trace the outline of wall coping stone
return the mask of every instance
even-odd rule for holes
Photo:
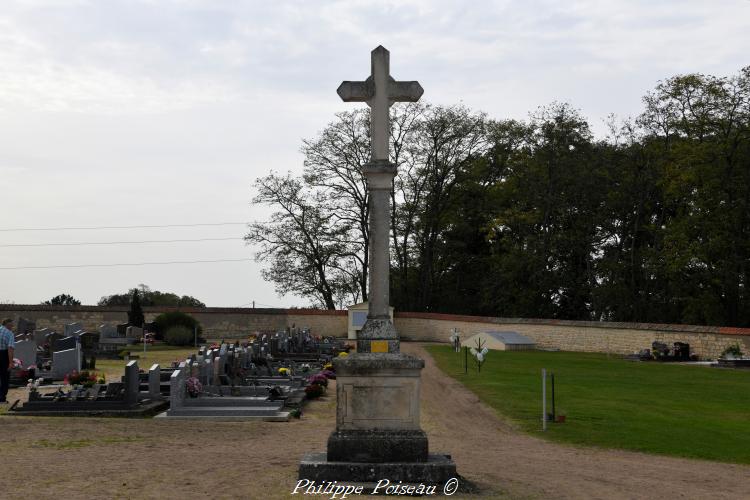
[[[444,321],[454,321],[503,325],[544,325],[551,326],[584,327],[636,330],[645,330],[671,332],[700,333],[728,335],[750,336],[750,328],[744,328],[720,326],[672,324],[582,321],[533,318],[508,318],[423,312],[403,312],[395,311],[394,319],[420,319]],[[206,308],[143,306],[144,313],[152,313],[178,311],[186,313],[215,314],[281,315],[333,316],[344,317],[348,315],[348,310],[290,309],[270,308],[204,307]],[[94,306],[90,305],[72,306],[29,304],[0,304],[0,312],[5,311],[17,312],[22,311],[35,312],[128,312],[129,306]]]

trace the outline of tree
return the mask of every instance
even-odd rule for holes
[[[662,170],[659,182],[663,189],[664,215],[661,226],[662,242],[658,256],[664,277],[664,295],[668,297],[669,309],[678,321],[691,323],[737,325],[742,326],[750,324],[750,298],[747,293],[750,256],[750,121],[750,67],[746,67],[733,77],[725,78],[695,74],[676,76],[661,83],[643,99],[647,107],[639,121],[649,142],[660,149],[659,163]]]
[[[142,328],[145,321],[144,315],[141,306],[140,300],[140,296],[137,289],[133,291],[132,297],[130,303],[130,308],[128,312],[128,324],[135,326]]]
[[[49,300],[42,302],[43,305],[54,305],[73,306],[77,306],[81,305],[80,300],[76,299],[71,295],[65,294],[61,294],[56,296]]]
[[[327,207],[325,194],[315,190],[289,175],[281,176],[272,173],[266,177],[258,179],[255,184],[258,193],[252,202],[270,205],[279,209],[272,214],[270,222],[251,224],[250,231],[245,238],[247,242],[256,244],[261,248],[255,253],[256,260],[267,260],[271,262],[270,267],[262,271],[263,278],[274,283],[278,294],[292,293],[309,298],[326,309],[335,309],[337,300],[352,290],[352,272],[346,267],[347,243],[346,236],[350,228],[345,224],[339,224],[335,214]]]
[[[447,227],[452,193],[461,170],[485,151],[487,142],[485,132],[486,118],[483,113],[475,113],[463,106],[434,106],[419,103],[394,107],[393,128],[393,161],[400,168],[394,184],[392,241],[395,257],[393,277],[393,302],[396,307],[409,310],[429,310],[435,297],[435,293],[450,263],[441,259],[444,232]]]
[[[139,291],[141,306],[193,307],[200,308],[205,307],[204,303],[194,297],[185,295],[180,296],[173,293],[156,291],[141,283],[138,287],[130,289],[127,293],[104,296],[99,300],[98,305],[103,306],[126,306],[130,304],[134,291]]]

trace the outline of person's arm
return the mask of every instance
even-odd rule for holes
[[[8,351],[9,361],[8,369],[9,371],[11,370],[13,366],[14,352],[14,348],[12,347],[8,347]]]

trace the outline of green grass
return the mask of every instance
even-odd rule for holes
[[[162,344],[158,344],[154,346],[148,346],[145,359],[143,353],[143,347],[131,349],[131,354],[138,357],[136,360],[140,369],[147,371],[153,363],[157,363],[164,368],[170,366],[174,360],[183,361],[191,354],[198,351],[193,347],[175,347]],[[105,373],[108,381],[118,381],[124,373],[124,369],[127,361],[116,359],[96,359],[96,371]]]
[[[469,373],[464,376],[463,353],[457,355],[448,346],[428,346],[428,350],[442,370],[464,384],[490,406],[514,422],[524,431],[556,441],[592,446],[627,449],[652,453],[739,463],[750,463],[750,371],[724,370],[699,366],[631,362],[601,354],[529,351],[490,351],[479,374],[469,355]],[[555,374],[556,411],[568,418],[565,424],[550,424],[546,433],[541,430],[541,368]],[[551,398],[547,408],[551,412]]]

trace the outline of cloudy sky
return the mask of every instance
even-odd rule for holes
[[[450,104],[461,102],[494,118],[526,118],[531,110],[556,100],[569,102],[586,116],[600,135],[606,115],[638,115],[642,96],[660,80],[689,71],[731,76],[750,63],[750,1],[468,1],[360,0],[332,1],[112,0],[1,0],[0,9],[0,303],[34,304],[66,292],[89,304],[142,283],[154,289],[195,296],[211,306],[285,306],[306,304],[301,298],[277,296],[260,275],[261,264],[252,260],[253,250],[241,241],[247,221],[263,220],[267,213],[251,204],[253,180],[273,170],[301,172],[300,140],[313,137],[339,112],[356,106],[341,102],[334,91],[342,79],[364,79],[369,72],[369,51],[380,43],[390,50],[393,77],[420,80],[429,103]],[[220,260],[227,262],[122,266],[109,265]],[[109,244],[116,242],[171,240],[167,243]]]

